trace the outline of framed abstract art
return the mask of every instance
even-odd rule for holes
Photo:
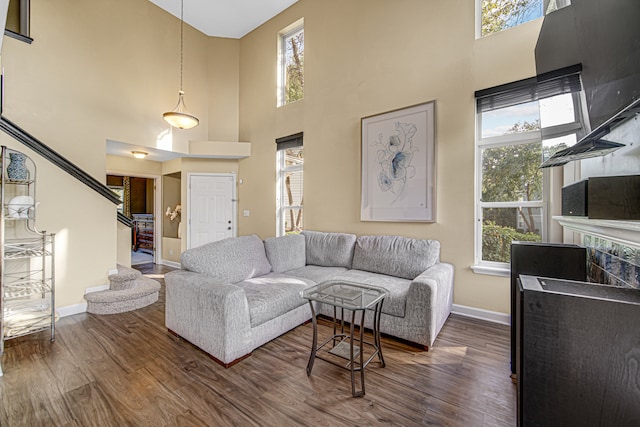
[[[422,222],[436,222],[435,100],[424,103],[367,117],[361,118],[362,170],[361,221]]]

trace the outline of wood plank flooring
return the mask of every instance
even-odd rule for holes
[[[311,323],[302,325],[254,351],[251,357],[228,369],[223,368],[198,349],[168,333],[164,325],[164,287],[158,302],[141,310],[115,315],[80,314],[63,318],[58,321],[56,343],[49,343],[46,332],[8,341],[1,361],[5,375],[0,378],[0,426],[302,426],[306,425],[351,426],[514,426],[516,417],[516,389],[509,377],[509,328],[452,314],[429,353],[387,337],[383,337],[384,369],[373,361],[366,370],[366,395],[361,398],[352,398],[349,372],[317,359],[310,377],[305,372],[311,340]],[[162,273],[170,269],[150,264],[135,267],[162,282]],[[321,333],[330,334],[328,322],[320,321]]]

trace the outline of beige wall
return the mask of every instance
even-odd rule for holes
[[[208,132],[209,140],[216,141],[238,141],[239,105],[239,40],[215,38],[210,38],[208,49],[208,67],[209,71],[207,76],[209,87],[208,95],[209,101],[209,119]],[[196,138],[189,138],[195,141]]]
[[[56,307],[72,306],[82,303],[85,289],[106,284],[108,271],[116,267],[116,242],[118,233],[116,223],[116,205],[94,191],[88,191],[86,186],[3,133],[0,133],[0,143],[16,150],[22,151],[33,159],[37,167],[35,200],[39,203],[36,210],[36,226],[39,230],[56,234],[55,243],[55,255]]]
[[[181,247],[182,239],[174,238],[162,237],[162,259],[168,261],[179,263],[180,261]]]
[[[155,147],[159,137],[169,129],[161,114],[175,107],[180,81],[180,21],[147,0],[96,0],[79,2],[70,0],[31,0],[31,34],[34,40],[31,45],[6,37],[2,45],[2,62],[5,77],[3,114],[98,180],[104,182],[107,169],[135,174],[144,163],[108,164],[104,145],[108,139],[143,146]],[[37,198],[41,202],[37,215],[39,227],[57,233],[57,307],[65,307],[83,303],[84,289],[107,284],[107,270],[115,268],[117,260],[126,262],[124,245],[117,242],[124,232],[117,227],[115,205],[35,155],[38,171]],[[184,57],[184,87],[188,109],[200,118],[201,125],[193,129],[173,132],[173,148],[178,151],[188,151],[188,140],[233,140],[238,130],[238,40],[209,38],[185,24]],[[4,134],[0,137],[3,144],[12,146],[16,143]],[[156,165],[144,173],[156,174],[163,166]]]
[[[474,90],[535,76],[534,49],[541,22],[537,21],[478,41],[474,40],[474,2],[469,0],[438,2],[419,0],[404,0],[391,2],[366,0],[324,1],[300,0],[297,4],[243,38],[240,45],[240,140],[252,141],[252,156],[240,162],[240,177],[245,181],[241,187],[239,211],[251,209],[251,217],[239,217],[241,234],[256,233],[264,238],[275,234],[275,138],[304,130],[305,162],[305,229],[350,232],[358,234],[397,234],[419,238],[435,238],[442,242],[442,260],[456,265],[455,303],[505,313],[509,312],[509,279],[475,274],[469,268],[474,262],[474,163],[475,119]],[[362,117],[424,102],[436,100],[437,188],[437,224],[360,222],[360,121]],[[305,26],[305,99],[281,108],[276,107],[276,59],[278,31],[303,17]]]
[[[305,132],[305,228],[368,234],[397,234],[442,241],[442,259],[456,266],[455,303],[508,313],[508,279],[473,274],[468,267],[473,264],[474,154],[474,90],[535,75],[533,50],[541,21],[537,21],[479,41],[474,40],[474,1],[461,1],[302,0],[239,41],[209,38],[185,25],[184,87],[188,109],[199,117],[202,125],[188,131],[173,131],[173,149],[186,152],[190,141],[252,141],[252,157],[241,161],[177,160],[151,168],[166,173],[183,172],[182,204],[186,206],[186,178],[189,172],[236,172],[244,182],[239,188],[239,211],[251,209],[251,217],[239,216],[239,234],[275,235],[275,138],[301,131]],[[5,72],[5,115],[102,182],[109,167],[104,144],[107,139],[152,147],[168,128],[160,115],[175,106],[179,81],[179,20],[145,0],[96,0],[92,2],[32,0],[32,46],[6,37],[1,58]],[[434,224],[360,222],[360,118],[431,100],[436,100],[438,222]],[[114,205],[38,158],[39,176],[39,226],[59,234],[58,306],[81,303],[84,289],[106,283],[106,273],[119,259]],[[278,31],[304,16],[305,24],[305,100],[280,108],[276,107],[276,60]],[[117,168],[135,171],[145,163],[131,163]],[[13,145],[11,139],[1,136],[4,144]],[[78,199],[85,208],[77,209]]]
[[[131,266],[132,230],[131,228],[119,222],[117,224],[117,251],[116,255],[117,263],[124,266],[129,267]]]

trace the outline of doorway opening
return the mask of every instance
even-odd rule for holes
[[[155,179],[151,178],[112,175],[107,175],[107,186],[121,196],[122,203],[118,206],[118,210],[126,216],[132,219],[133,225],[131,232],[131,265],[136,265],[156,262],[156,250],[157,244],[155,220]]]

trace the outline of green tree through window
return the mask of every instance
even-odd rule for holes
[[[285,103],[288,103],[303,99],[304,95],[304,30],[300,29],[292,34],[285,35],[283,40],[285,49],[284,56],[284,87]]]
[[[495,203],[520,201],[521,202],[532,202],[541,201],[543,197],[543,185],[542,172],[538,167],[542,158],[542,145],[540,141],[522,144],[512,144],[484,149],[482,157],[482,201]],[[539,207],[522,206],[506,208],[484,208],[482,222],[483,259],[497,262],[508,262],[509,258],[510,244],[512,240],[529,241],[541,241],[540,216],[541,211]],[[518,122],[505,131],[506,135],[540,130],[540,119],[530,122]]]
[[[477,93],[477,129],[476,232],[475,245],[477,268],[508,268],[511,241],[539,241],[557,237],[549,234],[549,218],[559,212],[559,206],[553,204],[550,195],[561,188],[563,181],[561,176],[544,173],[548,170],[539,168],[545,156],[550,156],[557,148],[573,146],[583,133],[582,95],[577,74],[569,73],[540,84],[537,78],[488,89]]]
[[[543,0],[482,0],[481,32],[481,36],[486,36],[540,17],[542,16]]]

